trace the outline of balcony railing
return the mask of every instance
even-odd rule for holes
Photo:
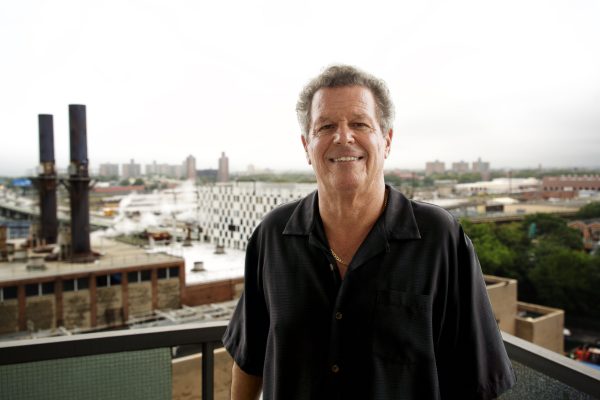
[[[221,340],[228,322],[220,321],[161,327],[113,331],[39,339],[0,342],[0,399],[88,399],[106,398],[115,399],[171,399],[171,359],[174,347],[190,345],[201,346],[202,358],[202,399],[212,400],[214,396],[214,349],[222,346]],[[46,388],[39,391],[35,385]],[[48,378],[55,382],[43,382]]]
[[[171,397],[170,367],[174,347],[189,345],[200,345],[202,350],[202,399],[214,398],[214,349],[222,346],[220,340],[226,328],[226,322],[213,322],[163,327],[104,332],[42,339],[0,342],[0,398],[21,399],[39,398],[82,399],[88,398],[167,399]],[[600,373],[586,366],[521,339],[503,333],[505,345],[517,373],[518,383],[514,388],[502,395],[501,399],[551,398],[592,399],[600,394]],[[58,389],[50,390],[51,386]]]

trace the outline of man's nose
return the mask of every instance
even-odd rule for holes
[[[346,124],[339,124],[335,134],[334,142],[339,144],[343,144],[354,143],[354,133],[352,129]]]

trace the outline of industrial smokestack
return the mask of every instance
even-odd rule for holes
[[[86,114],[86,109],[85,105],[69,105],[70,137],[70,149],[71,163],[78,163],[81,168],[85,167],[85,175],[88,176],[87,165],[88,167],[87,150],[87,137]]]
[[[49,244],[56,243],[58,231],[57,206],[57,196],[56,192],[57,182],[57,177],[55,168],[54,145],[53,116],[45,114],[38,115],[39,133],[40,166],[38,176],[36,180],[39,196],[41,221],[40,222],[39,238]]]
[[[88,168],[87,147],[86,110],[85,105],[69,105],[70,137],[70,153],[69,180],[68,186],[70,195],[71,219],[71,231],[72,259],[75,261],[91,261],[95,258],[91,251],[90,238],[89,205],[89,189],[90,181]]]
[[[38,114],[39,133],[40,153],[40,163],[44,164],[45,162],[51,163],[55,163],[54,148],[54,140],[53,119],[53,115],[47,114]]]

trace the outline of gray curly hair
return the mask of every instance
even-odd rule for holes
[[[296,107],[297,117],[301,127],[303,136],[308,139],[311,121],[311,116],[310,112],[314,95],[320,88],[329,88],[353,86],[362,86],[370,90],[375,98],[378,121],[384,135],[392,128],[394,117],[394,107],[389,90],[384,81],[353,66],[347,65],[332,65],[327,68],[319,75],[308,82],[301,92]]]

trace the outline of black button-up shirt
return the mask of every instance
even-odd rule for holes
[[[471,243],[455,220],[447,211],[432,205],[410,201],[394,189],[389,189],[388,205],[352,259],[343,281],[331,255],[319,214],[317,191],[300,201],[281,206],[269,213],[254,232],[247,248],[245,272],[245,288],[223,340],[225,346],[238,365],[247,373],[263,376],[263,397],[267,399],[389,399],[492,398],[512,386],[515,379],[487,295],[479,264]]]

